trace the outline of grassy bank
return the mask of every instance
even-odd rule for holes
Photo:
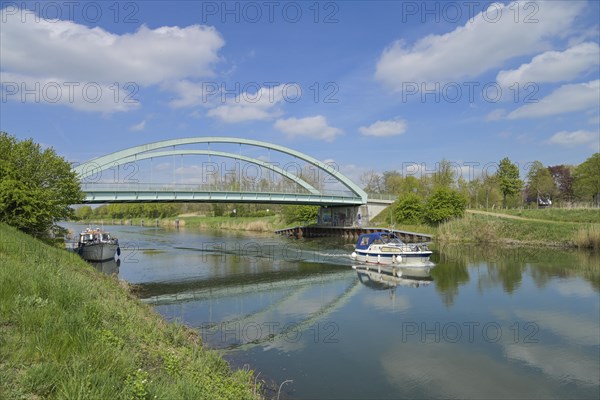
[[[486,215],[468,214],[465,217],[442,224],[437,229],[436,239],[442,242],[455,242],[513,244],[558,247],[572,247],[600,249],[600,225],[596,224],[558,223],[550,221],[510,219]]]
[[[498,209],[492,211],[495,213],[510,215],[530,219],[534,219],[559,222],[586,223],[600,223],[600,209],[596,208],[549,208],[545,209]]]
[[[0,399],[218,399],[244,399],[256,398],[251,387],[251,373],[242,371],[232,372],[226,362],[216,353],[203,348],[196,333],[180,325],[168,324],[148,306],[142,304],[130,296],[125,288],[113,278],[102,275],[74,254],[48,246],[0,223],[0,343]]]
[[[179,227],[202,229],[218,229],[237,230],[259,232],[271,232],[288,226],[279,215],[274,215],[263,217],[231,217],[227,216],[219,217],[206,216],[182,215],[183,216],[161,219],[157,220],[160,227],[175,227],[175,221],[179,220]],[[113,223],[127,225],[141,226],[143,220],[146,227],[156,226],[156,219],[140,218],[131,218],[133,219],[114,220],[110,219],[98,220],[90,220],[78,221],[82,223],[94,225],[109,225]]]
[[[262,217],[218,217],[196,216],[186,216],[180,217],[180,220],[185,222],[185,228],[212,229],[217,229],[238,230],[258,232],[272,232],[287,226],[280,215],[273,215],[272,216]]]
[[[552,209],[550,210],[495,210],[494,214],[474,214],[468,213],[462,218],[457,219],[435,226],[425,224],[415,225],[410,225],[399,223],[394,224],[396,229],[432,234],[435,240],[444,243],[484,243],[574,248],[591,249],[600,250],[600,212],[596,209]],[[390,220],[389,207],[376,217],[372,222],[381,226],[390,226]],[[513,216],[518,218],[505,218]]]

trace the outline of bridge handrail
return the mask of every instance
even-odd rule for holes
[[[255,193],[265,193],[281,195],[290,194],[303,194],[318,197],[335,196],[337,197],[360,198],[355,194],[347,190],[335,190],[331,189],[323,190],[318,194],[312,193],[295,186],[283,190],[280,188],[266,188],[242,186],[242,190],[234,185],[230,184],[218,184],[214,183],[206,184],[155,183],[150,184],[129,182],[127,183],[94,183],[89,182],[80,184],[82,191],[90,193],[93,192],[124,192],[128,191],[147,192],[177,192],[238,193],[242,194]]]

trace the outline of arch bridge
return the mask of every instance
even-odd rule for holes
[[[73,168],[79,176],[87,204],[146,202],[264,203],[317,205],[325,207],[358,207],[367,203],[367,194],[357,185],[331,165],[289,148],[271,143],[241,138],[225,137],[193,137],[160,141],[125,149],[90,160]],[[210,159],[233,159],[237,168],[227,171],[224,177],[215,172],[215,164],[211,161],[198,170],[196,176],[186,182],[176,182],[175,160],[172,166],[174,175],[167,182],[142,182],[141,175],[151,176],[156,169],[152,166],[143,171],[138,168],[142,160],[173,159],[186,156],[204,156]],[[300,160],[311,169],[317,171],[317,176],[327,179],[311,179],[301,167],[291,168],[270,161],[271,152]],[[245,176],[240,166],[241,161],[257,170],[268,171],[269,179]],[[240,146],[237,153],[209,149],[211,144]],[[242,145],[245,149],[268,151],[268,156],[255,157],[242,154]],[[189,146],[204,145],[203,149],[189,149]]]

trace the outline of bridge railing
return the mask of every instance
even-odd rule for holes
[[[285,186],[251,185],[224,183],[196,184],[162,183],[135,183],[131,182],[123,183],[94,183],[89,182],[81,184],[81,190],[85,192],[185,192],[226,193],[254,193],[301,194],[319,196],[330,196],[355,198],[356,194],[348,190],[341,190],[323,189],[317,194],[311,193],[301,187],[297,186],[283,187]]]

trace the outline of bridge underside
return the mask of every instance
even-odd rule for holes
[[[87,190],[84,204],[125,203],[261,203],[284,204],[298,204],[328,206],[358,206],[363,204],[362,199],[345,196],[336,196],[318,195],[306,193],[228,192],[184,191],[145,191],[141,190],[133,191],[91,191]]]

